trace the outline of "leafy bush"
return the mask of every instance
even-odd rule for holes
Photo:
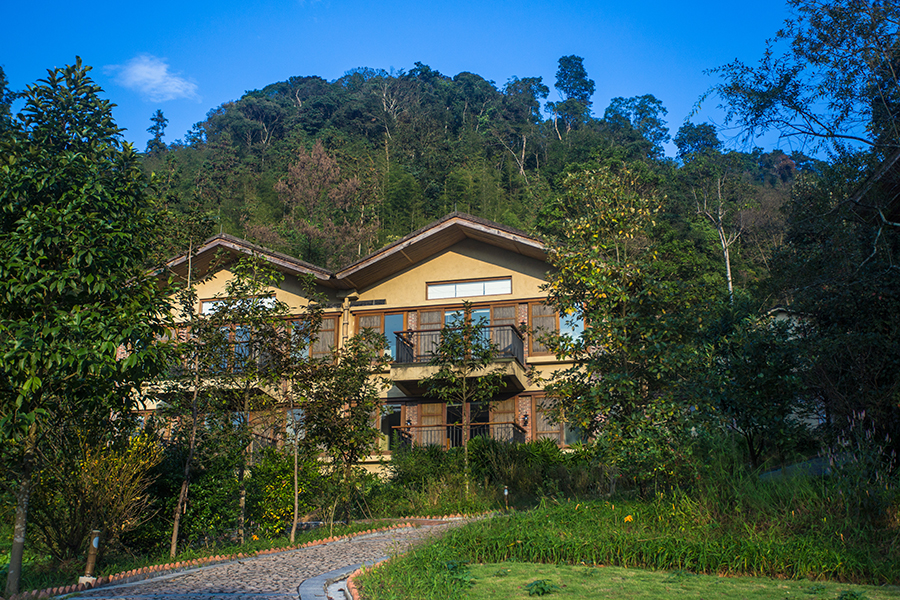
[[[522,444],[512,444],[487,438],[476,438],[470,441],[473,474],[489,488],[499,490],[506,486],[511,494],[524,498],[548,496],[552,497],[593,496],[606,492],[610,473],[604,465],[600,464],[591,448],[579,444],[574,451],[563,452],[552,439],[541,439]]]
[[[256,458],[247,482],[248,515],[261,537],[272,538],[282,535],[291,526],[294,506],[293,497],[293,456],[282,452],[273,447],[266,447]],[[298,456],[298,514],[300,518],[313,511],[316,492],[320,486],[319,466],[317,458],[308,451]]]
[[[146,493],[152,481],[151,471],[162,459],[162,450],[157,441],[148,435],[132,437],[127,446],[121,449],[102,446],[90,446],[75,441],[76,448],[61,448],[56,458],[35,476],[36,488],[32,500],[30,515],[37,544],[59,561],[74,558],[85,550],[92,529],[102,529],[105,546],[115,546],[125,532],[132,530],[152,515],[150,499]]]

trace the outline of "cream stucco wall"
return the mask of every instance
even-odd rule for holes
[[[539,298],[546,295],[539,288],[546,280],[548,265],[544,262],[470,239],[466,239],[425,261],[417,264],[392,276],[365,290],[358,290],[360,301],[386,300],[381,309],[417,308],[462,303],[463,298],[453,299],[431,300],[426,299],[426,287],[428,283],[507,277],[512,277],[512,294],[467,298],[474,303],[483,302],[500,302]]]
[[[277,300],[286,304],[292,314],[302,312],[303,308],[307,306],[309,302],[306,297],[304,287],[296,276],[286,275],[278,288],[271,287],[266,289],[272,292]],[[197,303],[194,311],[200,312],[204,301],[226,298],[226,285],[234,276],[233,271],[228,268],[223,268],[209,278],[196,285]],[[337,298],[334,290],[317,285],[316,292],[324,298],[326,302],[341,302]]]

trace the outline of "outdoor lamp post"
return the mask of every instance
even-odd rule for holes
[[[95,581],[94,573],[99,547],[100,536],[101,532],[97,529],[92,530],[88,552],[85,573],[85,577],[79,577],[79,583],[86,583]]]

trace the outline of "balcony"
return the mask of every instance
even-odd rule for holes
[[[439,367],[430,364],[434,351],[440,342],[441,330],[427,330],[423,331],[396,331],[396,351],[391,370],[391,377],[395,385],[409,396],[424,396],[426,390],[419,382],[436,373]],[[499,392],[519,392],[527,388],[527,378],[525,373],[524,338],[521,332],[513,325],[486,326],[484,333],[498,349],[496,361],[487,371],[498,367],[502,369],[504,386]]]
[[[461,423],[448,423],[436,425],[409,425],[392,427],[398,433],[400,440],[405,443],[424,446],[437,445],[446,449],[460,446],[471,438],[484,437],[511,443],[523,443],[526,439],[526,430],[515,422],[489,422],[487,423],[473,423],[468,426],[468,432]]]

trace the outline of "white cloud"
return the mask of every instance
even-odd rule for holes
[[[198,98],[196,84],[180,76],[169,71],[169,66],[165,60],[148,54],[143,54],[132,59],[123,65],[110,65],[104,68],[108,72],[117,73],[116,82],[124,87],[134,90],[142,94],[147,101],[160,102],[182,98]]]

